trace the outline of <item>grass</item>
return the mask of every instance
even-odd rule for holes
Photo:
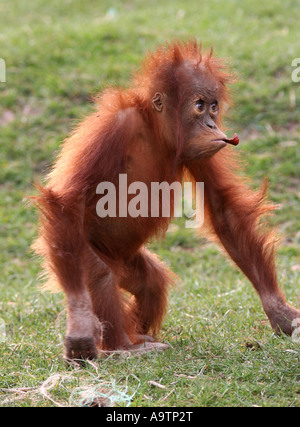
[[[89,364],[83,368],[66,368],[62,359],[65,318],[63,295],[39,292],[38,284],[39,263],[31,256],[29,247],[36,233],[36,211],[26,208],[23,199],[33,192],[32,184],[46,173],[63,139],[78,120],[92,109],[88,96],[111,84],[124,85],[146,51],[169,39],[196,37],[207,47],[213,45],[216,54],[229,59],[240,79],[233,87],[235,105],[229,114],[227,124],[229,128],[240,133],[247,172],[251,175],[255,186],[259,186],[263,176],[269,176],[271,199],[282,205],[273,220],[283,237],[278,256],[278,276],[290,303],[297,305],[300,271],[300,220],[299,209],[300,135],[299,126],[300,84],[291,82],[292,60],[300,55],[298,3],[292,0],[242,1],[235,0],[206,2],[175,0],[141,2],[137,0],[109,2],[70,0],[65,2],[34,0],[29,4],[20,0],[0,3],[0,57],[5,59],[7,67],[7,83],[0,83],[0,148],[0,266],[0,316],[6,324],[6,341],[0,344],[0,406],[17,406],[80,405],[87,389],[109,393],[114,404],[140,406],[300,406],[299,346],[291,338],[274,336],[263,312],[258,298],[246,278],[227,261],[216,246],[205,242],[177,224],[162,243],[153,242],[152,246],[180,277],[182,282],[171,294],[168,314],[159,339],[172,345],[165,353],[128,357],[114,355]]]

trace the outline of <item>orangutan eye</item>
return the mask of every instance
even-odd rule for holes
[[[196,101],[195,106],[196,110],[201,113],[203,113],[205,108],[205,105],[203,100],[200,99]]]
[[[210,108],[210,112],[213,114],[217,114],[219,110],[219,106],[217,101],[215,101],[215,102],[211,104]]]

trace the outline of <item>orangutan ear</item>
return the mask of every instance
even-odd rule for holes
[[[152,105],[153,108],[159,112],[161,112],[163,108],[163,104],[164,94],[163,94],[159,92],[155,93],[151,101]]]

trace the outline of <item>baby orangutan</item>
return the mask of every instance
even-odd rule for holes
[[[95,192],[99,183],[110,182],[119,191],[119,174],[127,174],[127,188],[133,183],[142,182],[149,188],[152,182],[180,183],[189,174],[188,179],[204,183],[205,211],[205,225],[251,282],[259,295],[264,309],[274,330],[288,334],[293,332],[293,320],[300,317],[300,312],[287,304],[278,286],[274,261],[274,235],[259,223],[262,216],[271,212],[274,207],[265,201],[265,191],[253,192],[241,174],[236,152],[227,144],[238,145],[237,135],[230,139],[220,130],[222,113],[229,96],[227,87],[232,78],[221,61],[209,53],[203,52],[194,40],[188,43],[175,43],[158,49],[147,57],[140,71],[136,74],[128,90],[116,89],[106,90],[97,101],[97,110],[83,121],[65,142],[49,177],[46,187],[39,186],[40,194],[35,199],[40,211],[40,235],[33,248],[42,256],[51,287],[58,284],[66,295],[68,309],[65,345],[67,359],[97,358],[98,349],[109,350],[126,349],[146,341],[148,347],[155,346],[154,340],[166,311],[168,290],[174,277],[164,263],[143,246],[150,238],[164,233],[172,216],[172,208],[169,216],[151,215],[150,204],[148,214],[135,217],[125,215],[117,201],[116,216],[99,217],[96,208],[100,196]]]

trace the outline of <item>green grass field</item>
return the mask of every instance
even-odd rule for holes
[[[88,97],[110,84],[126,85],[131,73],[139,64],[144,52],[167,40],[195,37],[219,56],[226,58],[240,78],[233,86],[234,106],[228,114],[227,127],[239,133],[247,170],[257,188],[265,176],[269,178],[271,200],[282,205],[272,220],[283,238],[278,251],[278,276],[289,302],[298,306],[300,262],[300,84],[292,81],[292,60],[300,56],[299,17],[300,0],[245,0],[211,1],[155,0],[145,2],[134,0],[112,2],[107,0],[30,1],[13,0],[0,3],[0,57],[6,60],[6,82],[0,83],[0,232],[0,316],[6,327],[6,339],[0,342],[0,406],[81,406],[88,392],[106,394],[114,405],[149,406],[300,406],[300,347],[291,338],[274,336],[251,284],[222,254],[218,248],[175,224],[162,243],[153,242],[152,246],[181,278],[181,283],[171,291],[169,310],[159,339],[170,344],[170,351],[144,355],[112,355],[78,368],[67,368],[62,360],[65,317],[64,295],[41,292],[39,288],[39,262],[31,256],[30,245],[37,232],[36,211],[27,207],[22,199],[34,192],[33,183],[43,177],[54,159],[60,144],[78,120],[93,109]]]

